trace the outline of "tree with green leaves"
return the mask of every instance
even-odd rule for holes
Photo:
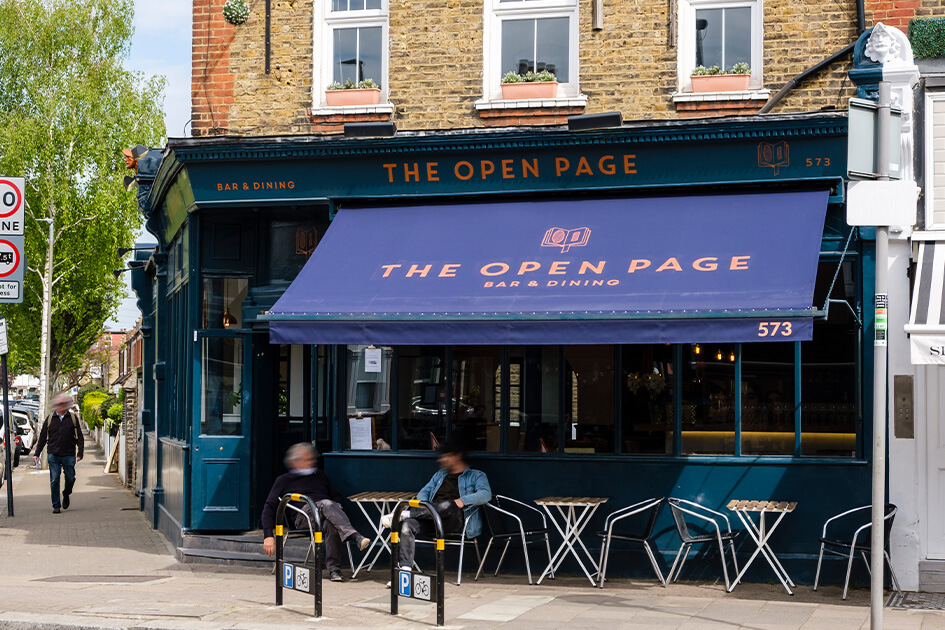
[[[125,69],[132,34],[133,0],[0,0],[0,174],[26,177],[26,272],[23,304],[2,306],[0,313],[7,318],[13,365],[40,372],[41,412],[45,414],[51,386],[62,373],[74,369],[102,331],[125,291],[113,271],[123,266],[116,248],[130,245],[141,222],[134,196],[125,191],[122,178],[127,172],[120,150],[138,143],[155,145],[163,137],[163,78],[149,79]]]

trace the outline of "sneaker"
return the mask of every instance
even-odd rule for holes
[[[393,514],[389,513],[381,516],[380,522],[381,526],[385,528],[390,529],[392,524]]]
[[[389,589],[391,589],[392,584],[391,581],[388,581],[386,584],[386,588]]]
[[[341,570],[337,569],[329,572],[329,577],[330,581],[335,582],[343,582],[344,578]]]
[[[371,545],[371,541],[366,537],[359,535],[357,539],[357,545],[360,551],[364,551]]]
[[[61,513],[61,509],[58,507],[54,507],[53,509],[53,513],[56,514],[57,514]]]
[[[68,494],[63,494],[62,499],[62,509],[68,509],[70,506],[70,495]]]

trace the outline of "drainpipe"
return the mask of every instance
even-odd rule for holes
[[[853,43],[828,58],[805,70],[788,81],[788,83],[780,90],[759,110],[758,114],[764,114],[770,112],[779,101],[797,85],[812,75],[829,65],[851,53],[855,45],[855,42]],[[858,34],[862,34],[865,30],[865,15],[864,0],[856,0],[857,20],[857,24]]]

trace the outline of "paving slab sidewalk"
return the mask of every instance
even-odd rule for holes
[[[377,570],[341,584],[324,581],[324,616],[313,618],[313,597],[286,590],[284,607],[274,606],[274,577],[266,570],[210,565],[180,564],[166,539],[150,527],[132,492],[119,486],[117,475],[103,473],[104,457],[100,449],[88,441],[85,459],[77,465],[78,480],[69,510],[52,514],[47,471],[28,468],[26,458],[13,475],[15,517],[6,510],[6,486],[0,489],[0,629],[181,629],[185,630],[355,628],[435,628],[435,605],[401,599],[399,616],[390,616],[386,571]],[[563,577],[530,587],[522,576],[487,577],[475,583],[468,573],[462,586],[446,585],[446,622],[448,628],[640,628],[696,630],[717,628],[835,630],[869,627],[868,592],[855,591],[842,603],[839,587],[799,587],[794,598],[772,584],[744,584],[728,595],[718,583],[679,583],[663,589],[656,581],[611,579],[604,590],[592,587],[585,578]],[[885,609],[885,627],[891,630],[945,628],[945,612]]]

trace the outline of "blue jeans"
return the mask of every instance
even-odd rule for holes
[[[47,459],[50,475],[51,498],[53,508],[60,508],[60,477],[61,473],[65,473],[65,485],[64,494],[68,495],[72,492],[75,481],[75,472],[76,456],[59,456],[48,453]]]

